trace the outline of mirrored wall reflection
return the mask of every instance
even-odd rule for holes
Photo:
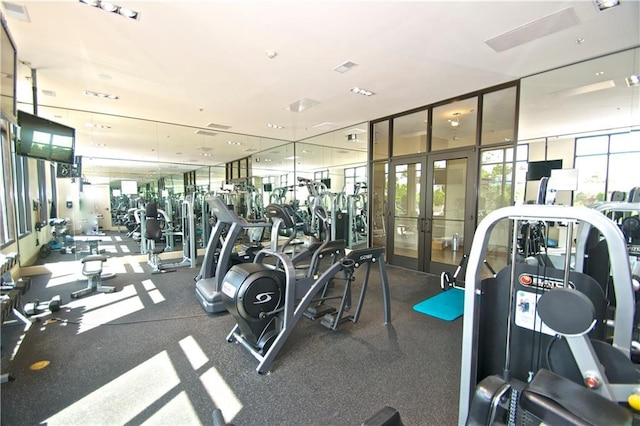
[[[356,244],[366,244],[366,170],[368,138],[366,123],[311,139],[297,144],[279,139],[239,135],[213,128],[195,128],[135,119],[45,107],[40,107],[37,115],[76,129],[76,155],[79,160],[78,167],[71,173],[59,174],[57,178],[57,214],[65,220],[70,243],[68,252],[77,258],[89,252],[105,251],[111,255],[145,254],[144,225],[144,206],[151,201],[157,203],[164,228],[175,231],[174,237],[166,243],[168,249],[179,251],[186,236],[182,219],[184,197],[189,196],[195,221],[192,234],[196,235],[198,248],[205,247],[211,227],[210,215],[203,200],[207,193],[214,192],[238,208],[237,212],[250,218],[262,217],[264,208],[270,201],[300,205],[309,213],[309,186],[301,184],[297,177],[322,182],[328,192],[324,196],[338,202],[344,228],[359,230],[351,233],[343,229],[344,237]],[[244,168],[236,173],[243,179],[229,179],[228,163],[234,164],[244,158]],[[32,112],[32,105],[19,105],[20,109]],[[347,215],[349,208],[356,214]],[[325,204],[331,208],[333,201]]]
[[[349,247],[367,245],[367,165],[368,129],[367,122],[358,125],[305,140],[276,147],[255,153],[249,158],[250,176],[248,184],[255,190],[264,206],[272,203],[293,205],[301,218],[307,225],[304,231],[318,236],[323,231],[332,233],[329,237],[346,240]],[[318,217],[313,213],[315,207],[320,205],[326,209],[332,226],[327,230],[321,229]]]
[[[640,71],[640,47],[597,58],[525,78],[521,82],[518,140],[522,141],[531,139],[600,131],[640,125],[640,87],[637,82]]]

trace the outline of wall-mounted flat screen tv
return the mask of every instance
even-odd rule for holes
[[[560,158],[559,160],[537,161],[528,163],[527,177],[526,180],[529,181],[537,181],[545,177],[551,177],[551,170],[558,169],[562,169],[562,161]]]
[[[18,133],[16,143],[16,153],[20,155],[62,163],[69,164],[74,164],[75,135],[75,129],[22,111],[18,111],[17,122],[18,120]]]

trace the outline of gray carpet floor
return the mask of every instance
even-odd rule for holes
[[[360,322],[344,324],[336,331],[328,330],[315,321],[302,318],[266,376],[255,373],[257,361],[239,345],[225,341],[235,322],[230,314],[208,316],[195,300],[193,279],[198,269],[181,268],[172,273],[151,276],[149,267],[126,258],[113,257],[107,265],[118,274],[103,284],[115,286],[118,291],[71,300],[69,294],[87,285],[76,280],[81,264],[76,261],[50,263],[51,274],[34,276],[31,289],[22,300],[47,300],[56,294],[62,296],[63,308],[56,313],[44,313],[25,334],[23,324],[14,320],[2,326],[2,371],[16,379],[1,386],[1,421],[3,425],[128,425],[151,424],[184,425],[212,425],[211,411],[219,406],[228,422],[238,425],[358,425],[386,404],[398,409],[406,425],[457,425],[462,318],[448,322],[414,312],[411,306],[441,291],[438,277],[388,266],[391,300],[391,324],[384,325],[379,273],[373,269]],[[354,292],[359,290],[364,270],[357,270]]]

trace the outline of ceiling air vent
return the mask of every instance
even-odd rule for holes
[[[227,130],[231,128],[231,126],[219,124],[214,123],[210,123],[205,127],[212,128],[223,130]]]
[[[295,101],[285,107],[284,109],[293,112],[301,112],[314,106],[318,105],[320,102],[312,99],[306,98],[302,98]]]
[[[205,130],[200,130],[200,129],[195,131],[195,134],[209,136],[216,136],[218,133]]]
[[[350,61],[346,61],[341,64],[337,66],[334,70],[340,73],[345,73],[354,68],[358,66],[358,64],[354,62]]]
[[[6,15],[12,18],[25,22],[31,22],[29,17],[26,9],[24,6],[8,2],[2,2],[6,12]]]

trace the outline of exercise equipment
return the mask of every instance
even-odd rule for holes
[[[237,342],[252,354],[259,362],[256,371],[260,374],[267,374],[275,358],[301,317],[305,314],[306,310],[331,280],[344,282],[346,288],[342,295],[350,294],[350,286],[354,270],[366,263],[367,269],[356,311],[350,320],[355,323],[358,319],[364,299],[371,265],[378,264],[382,288],[385,324],[390,322],[389,290],[384,259],[384,248],[361,249],[355,250],[334,262],[335,245],[339,243],[329,241],[314,253],[307,275],[301,279],[296,279],[295,267],[290,257],[283,253],[266,249],[257,253],[254,263],[234,265],[225,276],[222,286],[223,302],[236,321],[236,325],[227,337],[227,342]],[[265,257],[276,257],[278,269],[262,263]],[[339,311],[329,325],[334,330],[343,320]],[[322,274],[320,262],[324,258],[324,266],[328,265]],[[341,272],[341,280],[336,276]],[[343,295],[342,303],[346,300]]]
[[[446,271],[441,273],[440,284],[441,290],[446,291],[452,288],[463,289],[465,288],[457,285],[457,278],[468,258],[468,254],[463,254],[462,258],[457,267],[453,275]]]
[[[367,184],[366,182],[357,182],[354,187],[354,193],[347,196],[347,203],[348,209],[347,216],[351,222],[350,231],[349,247],[353,247],[358,245],[367,243],[368,229],[368,209],[367,205],[368,201]]]
[[[82,266],[82,274],[87,280],[87,287],[76,291],[71,294],[71,299],[76,299],[86,295],[98,292],[106,293],[115,292],[115,287],[111,286],[103,286],[101,283],[102,279],[103,267],[104,262],[107,261],[107,257],[103,255],[89,255],[81,259]]]
[[[311,254],[321,246],[322,242],[317,238],[309,233],[305,228],[306,223],[297,215],[293,206],[286,204],[269,204],[265,210],[265,215],[270,221],[272,225],[271,230],[271,236],[270,249],[274,251],[279,251],[287,253],[293,260],[293,264],[300,265],[302,260],[309,259]],[[280,241],[282,236],[285,241]]]
[[[403,426],[400,414],[398,410],[390,406],[385,406],[369,418],[362,423],[362,426]]]
[[[589,338],[602,339],[610,336],[612,348],[622,357],[629,359],[635,306],[625,242],[621,231],[612,221],[594,210],[579,207],[526,205],[501,208],[487,215],[477,228],[468,261],[465,282],[465,307],[463,328],[460,389],[459,424],[490,421],[473,417],[479,403],[483,408],[479,411],[486,413],[498,411],[511,421],[526,413],[526,409],[520,406],[523,394],[543,369],[550,369],[545,356],[546,349],[556,338],[557,332],[541,321],[538,311],[542,298],[560,289],[573,289],[593,306],[593,318],[597,319],[595,326],[589,329]],[[538,264],[517,263],[517,250],[512,250],[512,263],[499,272],[495,278],[480,280],[480,265],[486,254],[490,232],[498,222],[506,219],[513,221],[513,247],[517,247],[518,224],[522,221],[563,221],[571,224],[585,222],[596,228],[607,242],[617,306],[614,313],[614,327],[610,334],[604,323],[607,304],[599,284],[592,278],[582,273],[570,270],[570,254],[566,255],[564,269],[557,269]],[[542,375],[543,389],[553,389]],[[567,247],[571,247],[572,231],[567,233]],[[595,362],[592,353],[582,351],[583,355]],[[539,410],[539,414],[554,410],[549,406]],[[483,383],[484,378],[491,383]]]
[[[221,197],[210,194],[204,199],[209,205],[209,209],[216,218],[216,222],[209,238],[200,272],[196,277],[196,298],[205,311],[212,314],[226,311],[222,298],[222,286],[224,276],[234,263],[249,262],[253,260],[255,253],[263,247],[259,245],[247,245],[236,247],[239,238],[245,230],[257,229],[271,227],[272,223],[262,222],[250,222],[240,217],[232,210],[226,204]]]
[[[414,305],[413,310],[417,312],[437,318],[446,321],[452,321],[456,319],[464,313],[464,288],[455,288],[450,291],[442,292],[436,295]]]
[[[146,248],[148,256],[148,263],[152,268],[152,274],[172,272],[178,267],[188,266],[193,269],[196,265],[196,256],[195,225],[194,221],[192,197],[186,197],[181,203],[182,211],[182,224],[181,231],[167,230],[163,230],[158,219],[159,211],[155,202],[149,202],[145,208],[145,218],[142,233],[145,237],[142,242],[141,246]],[[169,263],[161,263],[160,254],[164,252],[166,248],[155,244],[163,238],[172,237],[178,235],[182,240],[182,260],[177,262]]]
[[[25,314],[28,316],[38,315],[47,312],[56,312],[60,310],[61,304],[61,299],[60,295],[56,295],[49,300],[44,302],[38,300],[31,302],[25,304],[23,309]]]

